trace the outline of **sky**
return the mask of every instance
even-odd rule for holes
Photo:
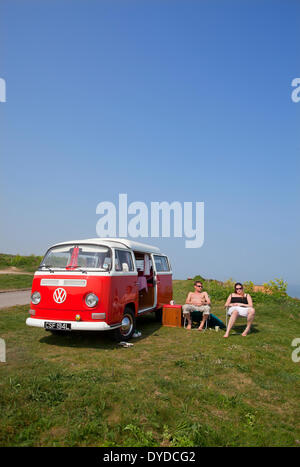
[[[175,278],[182,279],[196,275],[223,280],[230,278],[240,281],[251,280],[258,284],[280,277],[292,285],[300,286],[299,267],[299,138],[300,104],[292,101],[292,80],[300,75],[300,2],[291,0],[42,0],[0,0],[0,77],[6,81],[6,102],[0,102],[0,149],[0,253],[43,254],[49,246],[60,241],[96,237],[97,204],[108,200],[117,206],[119,193],[127,193],[129,203],[140,201],[150,207],[150,202],[204,202],[204,242],[201,248],[185,248],[185,238],[140,238],[136,240],[159,246],[170,257]]]

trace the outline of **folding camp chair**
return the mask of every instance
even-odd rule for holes
[[[228,321],[229,321],[228,312],[229,308],[232,308],[230,307],[234,305],[232,305],[225,308],[226,329],[227,331]],[[239,314],[234,324],[236,324],[237,320],[240,319],[246,319],[247,321],[247,317],[241,316]]]
[[[194,311],[192,312],[191,313],[191,320],[193,323],[193,314],[201,314],[201,319],[200,317],[199,326],[202,320],[202,317],[203,313],[199,311]],[[184,328],[186,328],[188,321],[187,317],[184,314]],[[205,323],[205,329],[209,328],[208,327],[208,324],[210,317],[209,315],[208,318]]]

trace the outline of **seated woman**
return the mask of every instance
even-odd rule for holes
[[[245,337],[248,333],[250,329],[252,323],[254,319],[255,311],[252,300],[251,296],[249,294],[245,294],[241,283],[236,283],[234,287],[235,292],[228,297],[224,307],[229,307],[228,314],[230,317],[226,332],[223,337],[227,338],[229,335],[229,333],[236,320],[238,316],[242,316],[247,318],[247,325],[242,335]]]

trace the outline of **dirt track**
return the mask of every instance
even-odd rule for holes
[[[28,272],[20,270],[14,267],[9,267],[11,268],[4,269],[0,269],[0,274],[13,274],[32,275],[33,273]]]
[[[31,289],[27,290],[18,291],[10,292],[4,292],[0,293],[0,309],[6,308],[18,305],[21,305],[30,304]]]

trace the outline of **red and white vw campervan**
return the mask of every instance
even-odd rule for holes
[[[169,303],[172,298],[172,272],[168,257],[160,252],[159,248],[121,238],[97,238],[93,239],[65,242],[54,245],[47,252],[34,276],[32,288],[30,316],[25,323],[30,326],[41,327],[54,333],[61,333],[65,331],[114,331],[114,336],[119,340],[129,340],[135,332],[136,317],[147,312],[155,312],[160,319],[163,304]]]

